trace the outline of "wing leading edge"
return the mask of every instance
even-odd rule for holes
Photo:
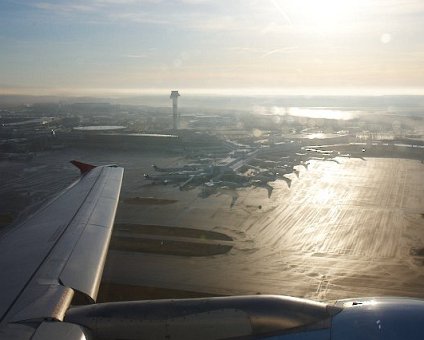
[[[62,321],[65,313],[74,298],[91,302],[95,302],[106,257],[119,198],[123,172],[122,168],[114,166],[106,166],[94,167],[86,166],[79,179],[22,223],[12,229],[0,239],[0,269],[2,274],[0,281],[0,338],[13,338],[26,339],[36,334],[38,328],[42,331],[53,326],[44,324],[46,320]],[[78,333],[74,326],[62,323],[61,327],[54,327],[55,330]]]

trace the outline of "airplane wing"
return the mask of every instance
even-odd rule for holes
[[[75,165],[80,168],[81,177],[74,183],[23,222],[10,230],[0,240],[0,339],[84,339],[85,337],[79,326],[55,321],[62,321],[65,313],[71,304],[91,303],[96,300],[110,239],[122,181],[123,169],[115,166],[104,166],[98,167],[74,161]]]

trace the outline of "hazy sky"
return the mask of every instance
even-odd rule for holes
[[[376,89],[416,93],[424,89],[424,0],[173,0],[80,0],[60,1],[0,0],[0,92],[96,94],[101,93],[152,91],[159,89],[189,91],[238,90],[293,93],[305,91],[342,91]]]

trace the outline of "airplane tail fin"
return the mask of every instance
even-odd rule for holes
[[[81,175],[86,173],[97,167],[97,166],[90,164],[81,162],[76,160],[74,160],[70,161],[70,163],[77,167],[80,171]]]

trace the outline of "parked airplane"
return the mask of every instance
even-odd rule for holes
[[[277,173],[270,171],[262,171],[250,177],[251,180],[259,181],[262,183],[266,183],[274,181],[278,178],[279,173]]]
[[[160,172],[171,172],[190,171],[196,171],[201,170],[205,168],[205,165],[199,164],[191,164],[185,165],[181,167],[163,168],[159,167],[154,164],[152,166],[155,171]]]
[[[206,184],[204,185],[211,188],[216,187],[224,187],[232,189],[243,188],[241,187],[246,187],[249,183],[248,181],[242,182],[238,182],[222,180],[211,180],[203,184]]]
[[[144,174],[144,178],[147,180],[166,183],[171,182],[185,181],[186,180],[192,176],[194,175],[190,173],[181,173],[175,172],[177,173],[171,173],[158,175],[154,175]]]
[[[324,156],[322,157],[311,157],[308,159],[312,160],[329,161],[335,162],[335,163],[339,164],[340,162],[338,160],[331,156]]]
[[[153,183],[161,183],[166,184],[173,183],[184,182],[184,186],[190,182],[194,180],[200,180],[198,179],[206,180],[212,175],[209,173],[198,171],[182,171],[184,172],[166,173],[168,174],[154,175],[144,174],[145,180],[149,180]]]
[[[106,257],[120,191],[123,169],[115,166],[95,166],[73,161],[81,172],[81,177],[74,183],[22,223],[5,233],[0,240],[0,339],[32,340],[51,339],[71,340],[92,339],[236,339],[329,340],[377,339],[394,340],[402,339],[415,340],[422,339],[424,332],[424,301],[419,299],[397,298],[368,298],[344,300],[331,304],[284,296],[268,296],[262,295],[173,300],[118,302],[96,304],[97,293]]]

